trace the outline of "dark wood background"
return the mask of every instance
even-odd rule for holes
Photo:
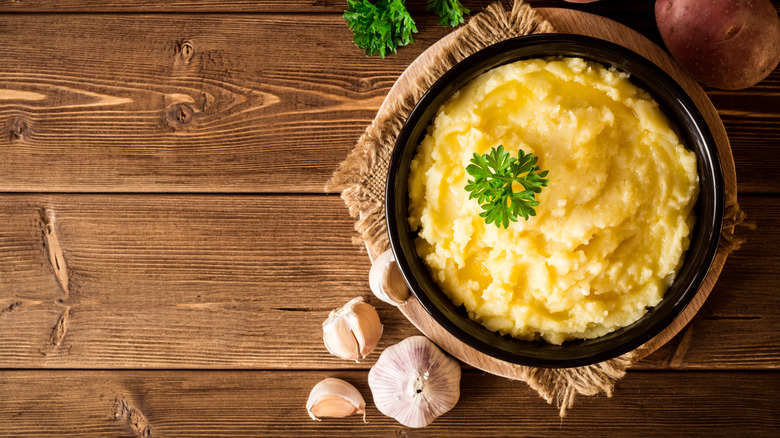
[[[448,32],[424,8],[424,0],[407,0],[419,27],[414,43],[388,59],[367,58],[354,45],[342,16],[345,0],[278,1],[0,0],[0,436],[157,436],[338,435],[377,436],[572,435],[780,435],[780,174],[780,70],[755,87],[739,91],[706,90],[723,120],[735,155],[741,205],[757,229],[740,231],[747,243],[731,257],[705,307],[678,337],[630,371],[611,397],[580,398],[564,420],[524,384],[464,369],[460,404],[423,430],[406,429],[375,410],[366,384],[367,372],[384,348],[418,332],[398,311],[374,299],[368,288],[366,253],[352,243],[352,222],[337,194],[324,194],[323,185],[374,115],[393,82],[418,54]],[[330,357],[322,343],[320,326],[330,310],[359,295],[376,305],[386,330],[378,350],[359,364]],[[362,391],[368,403],[368,425],[356,417],[312,422],[303,408],[311,386],[324,377],[342,377]],[[535,6],[571,7],[616,19],[662,45],[653,20],[653,1],[606,0],[584,6],[549,0],[528,2]],[[488,1],[464,1],[475,13]]]

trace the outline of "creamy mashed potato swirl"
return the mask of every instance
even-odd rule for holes
[[[471,317],[489,329],[521,339],[542,339],[555,345],[571,339],[595,338],[632,323],[661,301],[681,265],[695,218],[692,210],[698,194],[697,157],[683,146],[653,98],[630,82],[627,74],[578,58],[520,60],[486,72],[462,88],[439,109],[412,162],[409,183],[409,224],[419,232],[415,247],[437,283],[456,305],[464,305]],[[540,169],[549,171],[549,185],[537,197],[536,217],[511,223],[508,230],[484,223],[479,204],[464,190],[469,176],[465,170],[474,153],[484,154],[501,144],[515,157],[518,148],[538,156]]]

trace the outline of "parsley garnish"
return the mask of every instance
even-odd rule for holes
[[[353,41],[360,48],[365,50],[366,55],[378,55],[383,58],[390,53],[395,54],[397,47],[413,43],[412,34],[417,32],[415,23],[406,8],[404,0],[380,0],[373,4],[368,0],[348,0],[349,7],[343,15],[354,35]]]
[[[539,203],[535,198],[535,194],[541,192],[542,187],[546,187],[549,180],[543,178],[549,174],[547,170],[538,173],[539,167],[535,165],[539,158],[530,153],[526,154],[519,148],[518,153],[518,159],[513,157],[500,145],[491,149],[490,153],[482,155],[474,153],[471,163],[465,170],[475,179],[468,181],[465,190],[470,192],[469,199],[476,198],[483,211],[480,216],[484,218],[487,224],[493,223],[498,227],[508,228],[510,220],[516,222],[521,215],[526,220],[531,216],[537,215],[534,209]],[[514,192],[512,186],[514,182],[520,184],[525,190],[518,192]]]
[[[348,0],[348,7],[343,16],[353,33],[353,41],[360,48],[365,50],[366,55],[378,55],[383,58],[390,54],[395,54],[398,47],[413,43],[412,33],[417,33],[416,24],[407,10],[405,0],[379,0],[373,3],[369,0]],[[427,9],[434,12],[440,16],[439,25],[454,27],[465,22],[463,15],[470,12],[457,0],[428,0]]]
[[[440,16],[439,23],[440,25],[445,26],[455,27],[464,22],[464,15],[471,12],[466,8],[457,0],[428,0],[427,7],[428,10],[434,12]]]

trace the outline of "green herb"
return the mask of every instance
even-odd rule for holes
[[[464,23],[464,15],[469,13],[470,11],[466,8],[457,0],[428,0],[427,7],[428,10],[434,12],[440,16],[439,23],[440,25],[445,26],[455,27],[460,24]]]
[[[405,0],[378,0],[375,4],[368,0],[348,0],[348,7],[343,16],[353,33],[353,41],[360,48],[365,50],[366,55],[378,55],[383,58],[389,54],[395,54],[398,47],[413,43],[412,33],[417,33],[416,24],[407,10]],[[464,15],[470,12],[457,0],[428,0],[427,9],[439,15],[439,25],[454,27],[464,22]]]
[[[365,50],[366,55],[378,55],[383,58],[390,53],[395,54],[397,47],[406,45],[413,42],[412,34],[417,32],[415,23],[406,8],[404,0],[380,0],[373,4],[368,0],[348,0],[349,7],[343,15],[354,35],[353,40],[358,47]]]
[[[493,223],[498,227],[507,228],[510,220],[516,222],[521,215],[526,221],[531,216],[537,215],[534,209],[539,203],[535,198],[535,194],[541,192],[542,187],[546,187],[549,180],[544,178],[549,171],[538,172],[539,168],[536,164],[538,158],[531,154],[525,154],[522,150],[518,150],[518,158],[513,157],[500,145],[487,154],[481,155],[475,153],[466,170],[475,180],[468,180],[465,190],[470,192],[469,200],[476,197],[483,211],[480,216],[484,218],[487,224]],[[514,182],[520,184],[525,190],[518,192],[514,192],[512,187]]]

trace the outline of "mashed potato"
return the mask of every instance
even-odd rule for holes
[[[412,162],[409,183],[409,224],[419,232],[415,247],[437,283],[456,305],[464,305],[471,318],[493,331],[528,340],[540,338],[555,345],[573,339],[598,337],[634,322],[661,301],[681,265],[695,218],[692,211],[698,192],[696,154],[685,149],[655,101],[646,92],[633,85],[625,74],[579,58],[521,60],[486,72],[461,89],[440,108]],[[515,157],[519,148],[538,157],[541,170],[549,170],[549,185],[537,197],[536,217],[511,223],[508,229],[484,224],[479,204],[464,190],[469,176],[465,171],[474,153],[484,154],[501,144]]]

